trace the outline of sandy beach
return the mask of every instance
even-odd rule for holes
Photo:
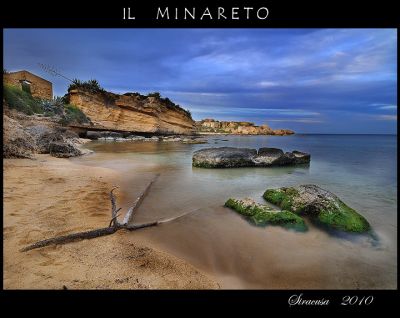
[[[47,155],[36,155],[37,160],[21,159],[3,159],[4,177],[4,213],[3,217],[4,275],[4,289],[193,289],[212,289],[220,287],[215,281],[184,261],[148,246],[142,241],[135,240],[135,235],[128,235],[122,230],[112,235],[58,246],[51,246],[23,253],[19,249],[37,241],[55,236],[107,226],[110,219],[109,192],[118,177],[118,172],[111,169],[85,166],[74,163],[67,159],[54,158]]]

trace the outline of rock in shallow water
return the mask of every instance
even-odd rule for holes
[[[307,229],[303,219],[299,216],[289,211],[278,211],[266,205],[259,204],[248,198],[242,200],[229,198],[224,205],[234,210],[238,213],[244,216],[252,223],[263,226],[268,225],[279,225],[300,230],[305,230]]]
[[[301,214],[308,215],[324,225],[340,230],[344,231],[361,233],[370,230],[370,225],[367,220],[353,209],[349,207],[334,194],[315,185],[301,185],[296,187],[286,187],[275,189],[267,189],[263,195],[265,200],[278,206],[285,210],[288,210],[297,214]]]
[[[289,152],[284,153],[281,149],[273,148],[260,148],[257,153],[257,149],[226,147],[221,147],[219,148],[208,148],[199,150],[194,153],[192,159],[192,165],[196,167],[207,168],[222,168],[245,167],[259,167],[278,166],[300,164],[306,164],[310,162],[310,154],[297,151]]]
[[[193,166],[197,167],[208,168],[215,168],[244,167],[255,166],[253,159],[257,154],[257,150],[254,149],[242,148],[222,147],[220,148],[211,148],[203,149],[196,151],[193,155],[192,162]]]

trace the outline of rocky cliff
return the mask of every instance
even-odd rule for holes
[[[88,116],[95,126],[111,130],[135,132],[141,132],[161,134],[188,134],[193,133],[194,123],[189,112],[183,109],[166,98],[165,99],[158,96],[146,96],[135,93],[128,93],[121,95],[103,91],[95,92],[89,90],[77,89],[72,89],[68,91],[69,103],[77,106],[87,116]]]
[[[212,119],[204,119],[196,122],[196,130],[201,133],[220,133],[233,134],[256,135],[289,135],[294,134],[294,131],[286,129],[279,129],[273,130],[267,125],[256,126],[254,123],[248,122],[221,121],[219,121]]]

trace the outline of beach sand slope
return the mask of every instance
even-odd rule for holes
[[[135,241],[135,235],[128,235],[123,229],[112,235],[58,246],[51,246],[23,253],[20,249],[34,242],[55,236],[107,226],[110,219],[109,191],[118,179],[118,173],[110,169],[78,165],[66,159],[53,158],[48,155],[38,155],[36,160],[22,159],[7,159],[3,160],[4,176],[4,212],[3,216],[4,276],[4,289],[193,289],[213,289],[219,287],[217,283],[189,264],[177,258]]]

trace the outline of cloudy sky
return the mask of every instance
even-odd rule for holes
[[[67,80],[49,75],[39,67],[38,62],[54,67],[67,77],[85,80],[95,77],[105,89],[120,93],[137,91],[144,94],[157,91],[192,112],[194,119],[211,118],[222,120],[252,121],[258,124],[268,124],[274,128],[287,128],[304,133],[397,133],[397,35],[395,29],[5,29],[4,34],[4,67],[9,71],[24,69],[29,70],[53,82],[55,95],[64,95],[69,84]]]

